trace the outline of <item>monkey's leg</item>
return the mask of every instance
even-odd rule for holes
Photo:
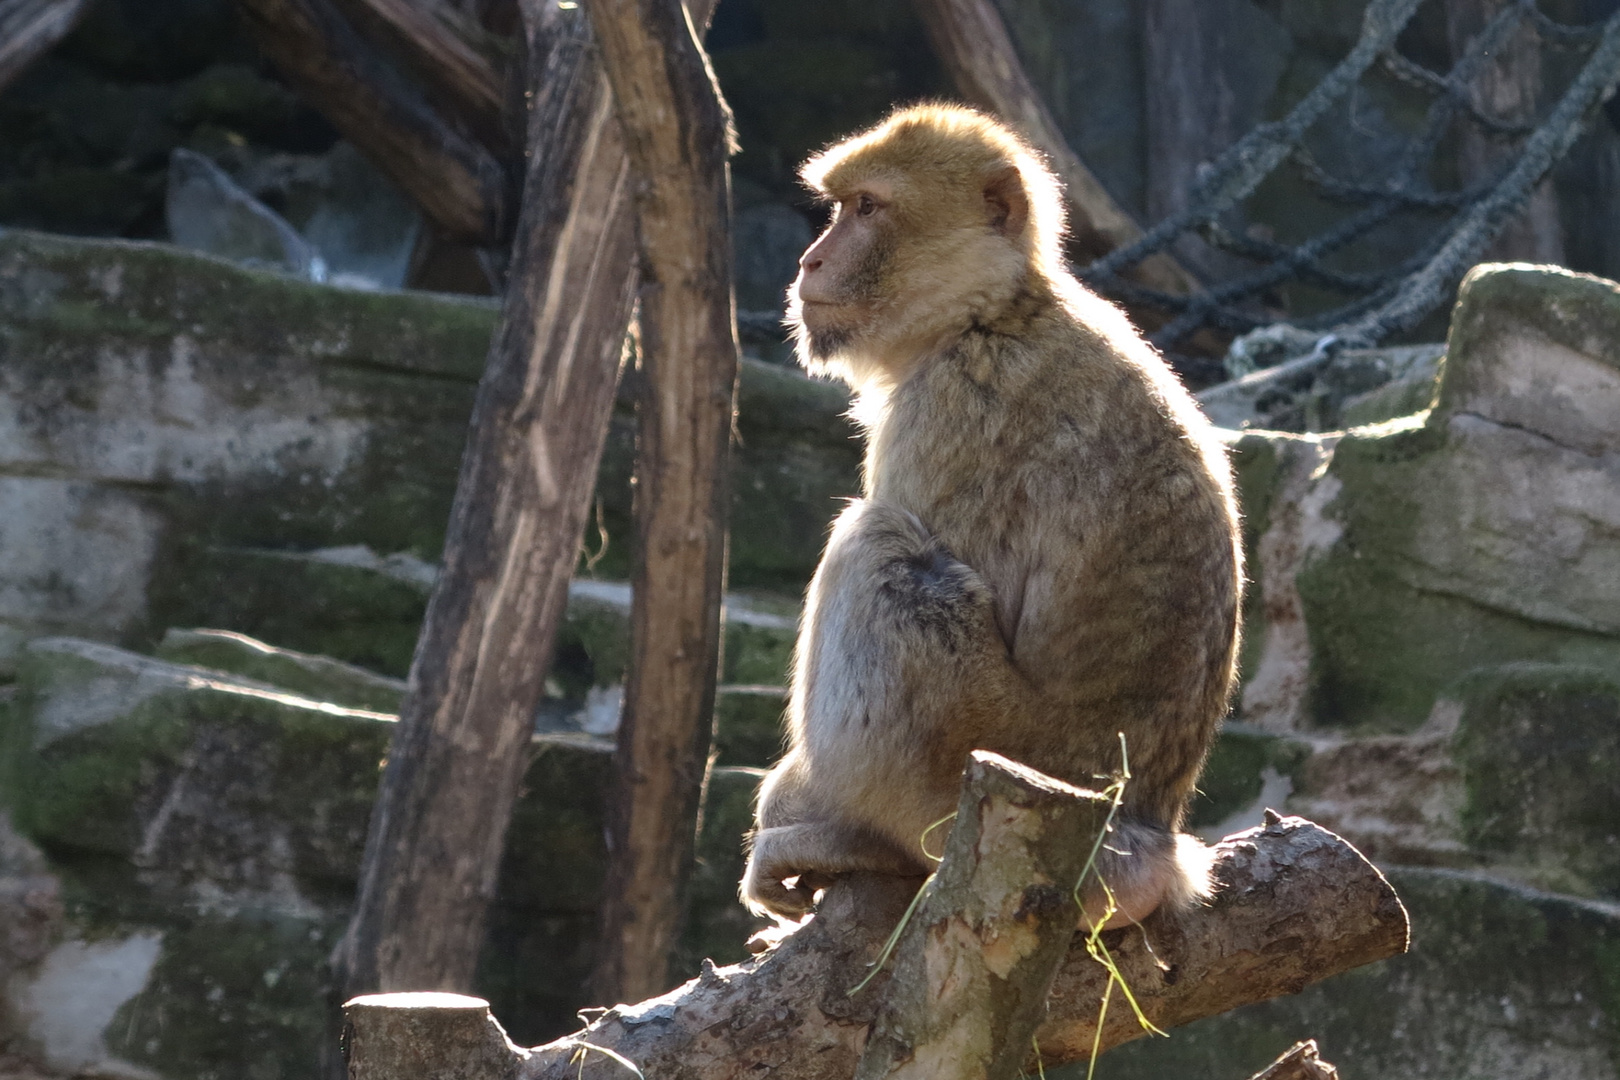
[[[916,861],[879,836],[859,826],[827,820],[761,829],[753,835],[749,860],[741,888],[746,904],[757,914],[767,913],[796,919],[812,909],[815,893],[840,874],[863,871],[904,876],[920,876]]]

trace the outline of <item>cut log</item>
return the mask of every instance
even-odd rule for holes
[[[347,1080],[511,1080],[528,1053],[510,1042],[483,999],[447,993],[397,993],[356,997],[344,1006],[343,1056]]]
[[[90,0],[0,0],[0,90],[4,89],[35,61],[52,48],[71,32],[88,8]]]
[[[528,758],[533,720],[577,555],[615,394],[621,354],[635,293],[635,240],[627,164],[583,12],[548,4],[532,48],[530,142],[546,150],[529,156],[523,208],[500,322],[478,392],[448,531],[443,571],[431,599],[368,837],[355,913],[335,961],[348,995],[374,990],[464,990],[471,982],[510,815]]]
[[[492,148],[499,151],[506,145],[502,114],[506,106],[507,85],[502,66],[495,62],[494,39],[470,17],[443,0],[337,0],[338,6],[366,36],[382,45],[429,88],[430,92]]]
[[[1045,155],[1068,193],[1072,256],[1080,263],[1089,262],[1141,237],[1140,226],[1122,209],[1070,147],[1022,67],[1004,23],[990,0],[916,0],[916,7],[936,52],[963,98],[1015,127]],[[1178,295],[1196,291],[1197,280],[1168,255],[1150,256],[1126,275],[1143,285]]]
[[[707,20],[689,17],[678,0],[586,0],[634,172],[642,254],[640,321],[642,395],[638,410],[631,652],[607,818],[610,858],[593,991],[600,1002],[643,999],[668,987],[668,956],[680,923],[711,739],[725,568],[728,458],[739,363],[733,299],[729,174],[726,161],[733,138],[727,109],[693,29]]]
[[[326,0],[236,0],[253,40],[304,99],[316,108],[409,197],[447,238],[488,246],[503,243],[512,218],[506,172],[487,149],[446,122]]]

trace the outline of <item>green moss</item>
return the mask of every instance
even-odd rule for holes
[[[352,708],[397,714],[404,689],[366,671],[323,657],[278,649],[244,636],[210,631],[195,632],[171,630],[160,644],[156,654],[167,661],[214,669],[276,686],[317,701],[329,702]]]
[[[1253,804],[1261,795],[1264,771],[1269,768],[1285,776],[1296,776],[1310,752],[1306,746],[1293,740],[1236,725],[1228,725],[1221,731],[1207,759],[1189,810],[1188,827],[1197,830],[1214,826]]]
[[[1420,549],[1419,526],[1436,512],[1425,503],[1432,472],[1447,469],[1445,435],[1439,426],[1408,421],[1354,431],[1339,442],[1329,475],[1343,485],[1327,513],[1344,528],[1341,541],[1309,563],[1297,578],[1312,643],[1312,715],[1318,723],[1368,732],[1411,731],[1425,720],[1440,690],[1470,670],[1524,659],[1620,667],[1620,639],[1525,620],[1466,600],[1414,587],[1406,578]]]
[[[272,553],[218,550],[190,537],[181,537],[179,544],[164,547],[149,588],[148,622],[139,639],[142,644],[156,643],[164,628],[204,626],[230,629],[282,647],[333,658],[398,678],[407,675],[427,600],[422,589],[365,569],[277,557]]]
[[[725,693],[718,696],[716,710],[716,731],[714,748],[718,764],[726,766],[768,766],[781,756],[783,748],[783,714],[786,703],[785,694],[745,693]]]
[[[1492,357],[1500,326],[1505,322],[1532,328],[1552,341],[1612,365],[1618,365],[1612,343],[1620,337],[1620,288],[1612,281],[1559,268],[1491,265],[1474,268],[1462,283],[1452,320],[1447,352],[1448,357]],[[1482,368],[1466,361],[1449,364],[1443,369],[1435,413],[1446,417],[1472,393]]]
[[[1465,705],[1456,740],[1456,757],[1463,774],[1466,797],[1460,820],[1470,845],[1538,872],[1555,874],[1560,891],[1620,896],[1620,707],[1620,677],[1615,672],[1576,667],[1520,663],[1471,675],[1447,693]]]
[[[1305,604],[1312,648],[1311,714],[1317,723],[1367,733],[1412,731],[1426,719],[1437,697],[1449,684],[1473,669],[1529,660],[1620,668],[1620,641],[1610,637],[1547,626],[1494,611],[1462,599],[1412,588],[1371,559],[1361,559],[1353,549],[1338,551],[1311,564],[1298,580]]]
[[[584,991],[594,958],[606,858],[603,806],[611,776],[612,755],[609,748],[540,740],[509,829],[496,898],[492,908],[473,990],[491,1001],[496,1014],[515,1040],[527,1046],[577,1029],[574,1011],[590,1003]]]
[[[745,863],[744,838],[753,826],[754,797],[764,772],[747,768],[716,768],[711,773],[693,876],[689,886],[688,917],[672,960],[673,976],[682,979],[696,976],[705,957],[720,965],[737,963],[747,958],[746,940],[768,922],[751,916],[738,900],[738,889]]]

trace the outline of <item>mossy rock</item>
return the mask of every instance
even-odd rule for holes
[[[1468,844],[1529,880],[1561,892],[1620,898],[1620,678],[1615,672],[1576,667],[1523,663],[1470,675],[1447,694],[1462,704],[1454,752],[1462,771],[1466,797],[1460,818]]]
[[[312,699],[358,709],[397,714],[406,687],[403,681],[378,675],[368,670],[326,657],[277,648],[247,636],[229,631],[171,629],[166,633],[155,655],[172,662],[219,670],[274,685]]]
[[[387,717],[345,709],[217,670],[157,660],[89,641],[37,640],[26,651],[18,691],[0,709],[0,746],[7,766],[0,800],[62,881],[68,948],[161,939],[104,1032],[108,1053],[176,1080],[212,1080],[230,1073],[294,1075],[314,1070],[325,1028],[326,957],[348,919],[369,817],[392,729]],[[538,739],[511,825],[475,986],[519,1041],[537,1042],[573,1029],[593,957],[606,861],[602,818],[610,778],[611,742],[575,737]],[[704,953],[723,963],[739,960],[754,923],[735,898],[758,769],[717,768],[713,775],[677,974],[693,975]],[[307,659],[248,650],[266,675],[308,675]],[[174,652],[218,644],[176,636]],[[316,664],[318,675],[351,674]],[[206,659],[234,661],[217,648]]]
[[[0,412],[12,430],[0,452],[0,507],[11,557],[0,562],[1,665],[29,635],[71,633],[151,649],[169,627],[215,626],[399,676],[408,666],[425,599],[418,590],[300,558],[324,550],[357,548],[431,564],[439,559],[475,389],[499,310],[493,303],[421,293],[368,293],[303,282],[158,244],[82,240],[0,231]],[[738,447],[733,456],[729,562],[732,587],[798,595],[811,575],[840,499],[858,491],[860,455],[843,390],[773,365],[744,360],[739,386]],[[627,576],[634,421],[628,384],[621,391],[598,481],[601,531],[588,529],[587,546],[602,576]]]

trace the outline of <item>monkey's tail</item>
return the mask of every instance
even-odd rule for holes
[[[1099,850],[1093,869],[1083,883],[1082,896],[1085,924],[1090,925],[1098,918],[1106,917],[1105,929],[1137,922],[1162,907],[1173,913],[1207,900],[1213,891],[1212,869],[1215,852],[1194,837],[1134,818],[1116,819]],[[1114,912],[1107,914],[1111,898]]]

